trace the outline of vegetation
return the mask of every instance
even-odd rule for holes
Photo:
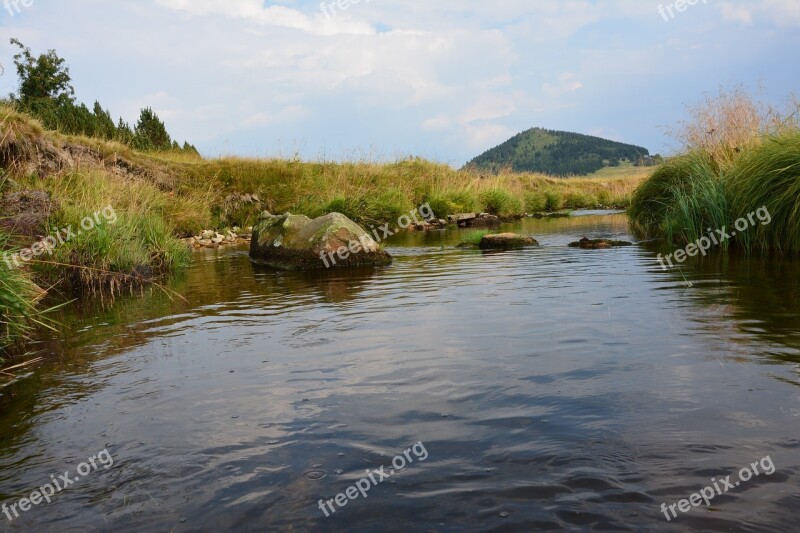
[[[684,142],[686,148],[684,153],[665,162],[636,190],[629,212],[634,229],[647,237],[659,237],[681,245],[693,242],[713,229],[732,228],[736,220],[765,207],[773,218],[769,224],[760,224],[746,232],[741,232],[731,241],[723,243],[723,247],[733,246],[746,252],[769,251],[791,254],[800,253],[800,122],[795,112],[782,115],[757,103],[741,89],[722,92],[717,96],[692,109],[693,120],[683,125],[677,136]]]
[[[9,347],[14,345],[27,335],[39,319],[40,314],[36,307],[35,302],[37,295],[36,287],[26,273],[18,269],[11,268],[5,261],[0,261],[0,364],[4,361],[3,355]],[[6,247],[8,240],[8,235],[0,232],[0,247]]]
[[[96,102],[91,110],[75,101],[68,68],[53,50],[36,57],[18,41],[11,41],[21,50],[14,59],[21,85],[10,101],[0,102],[0,170],[8,179],[1,180],[0,205],[4,211],[0,223],[0,252],[23,251],[66,228],[76,229],[94,213],[95,222],[90,231],[79,231],[50,250],[18,265],[3,261],[0,265],[0,352],[43,322],[36,302],[45,297],[58,302],[77,294],[115,292],[134,287],[183,268],[189,261],[189,248],[179,237],[199,234],[200,230],[252,225],[263,210],[316,216],[337,210],[364,225],[391,222],[427,201],[440,219],[457,212],[487,212],[510,218],[525,212],[626,204],[643,173],[607,174],[591,178],[568,180],[538,174],[500,173],[487,177],[476,171],[455,171],[452,167],[414,158],[389,163],[355,162],[340,163],[230,158],[204,161],[190,144],[179,149],[154,111],[146,107],[133,129],[122,121],[114,122],[109,112]],[[21,199],[35,197],[47,205],[31,210]],[[107,211],[115,216],[101,221],[96,217]]]
[[[70,135],[81,135],[120,142],[134,147],[138,150],[174,150],[199,155],[195,147],[187,143],[181,146],[169,136],[165,126],[152,109],[144,108],[134,129],[121,119],[115,124],[109,111],[105,109],[96,100],[91,110],[85,104],[76,102],[70,74],[64,59],[59,57],[54,49],[36,56],[17,39],[11,39],[11,44],[19,47],[19,52],[13,57],[20,83],[17,94],[10,95],[12,101],[19,110],[37,118],[48,130],[54,130]]]
[[[475,230],[469,232],[463,236],[461,241],[460,246],[466,247],[471,246],[479,246],[483,238],[490,233],[488,230]]]
[[[559,176],[587,175],[607,167],[616,167],[626,162],[643,166],[653,163],[658,159],[651,158],[647,149],[640,147],[580,134],[534,128],[521,133],[472,160],[466,167],[485,172],[496,173],[508,170],[516,172],[536,172]]]

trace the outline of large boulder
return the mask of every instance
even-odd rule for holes
[[[286,214],[278,216],[263,213],[253,230],[250,251],[250,258],[254,263],[285,270],[304,270],[364,266],[382,266],[390,264],[392,260],[391,256],[383,250],[367,232],[347,217],[338,213],[332,213],[312,220],[305,216]]]
[[[518,235],[513,233],[503,233],[486,235],[480,240],[479,248],[483,250],[506,250],[531,246],[538,246],[539,244],[535,239]]]

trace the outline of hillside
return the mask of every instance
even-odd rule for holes
[[[574,133],[534,128],[521,133],[470,161],[466,166],[483,172],[496,173],[510,169],[516,172],[538,172],[558,176],[585,176],[606,167],[618,166],[623,161],[636,162],[649,156],[649,151],[641,147],[607,140],[601,138]]]

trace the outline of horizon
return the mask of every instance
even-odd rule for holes
[[[295,2],[150,0],[143,3],[126,0],[109,5],[96,0],[77,0],[65,6],[52,0],[10,0],[0,10],[3,75],[0,88],[6,95],[17,88],[9,38],[17,37],[36,54],[53,48],[69,65],[77,100],[90,105],[97,99],[116,118],[134,121],[139,109],[150,105],[163,119],[174,138],[195,144],[204,156],[278,157],[333,161],[359,159],[381,161],[420,157],[457,167],[519,133],[532,128],[574,132],[648,148],[651,154],[671,154],[677,147],[664,131],[686,117],[686,107],[723,87],[741,84],[769,105],[782,107],[798,83],[798,73],[785,70],[800,42],[800,4],[786,0],[711,2],[699,0],[676,7],[681,2],[580,1],[532,5],[514,0],[493,7],[479,2],[444,1],[433,6],[390,1]]]

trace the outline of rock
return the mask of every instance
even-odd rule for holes
[[[570,212],[559,212],[543,213],[535,213],[528,216],[536,219],[551,218],[568,218],[572,216]]]
[[[201,233],[201,238],[204,240],[209,240],[215,237],[215,232],[210,230],[206,230]]]
[[[527,246],[538,246],[539,244],[536,240],[530,237],[525,237],[512,233],[497,234],[487,235],[482,238],[479,244],[479,248],[483,250],[505,250],[517,248],[521,248]]]
[[[312,220],[305,216],[285,214],[278,217],[264,212],[253,230],[250,251],[251,262],[285,270],[301,270],[363,266],[381,266],[390,264],[392,260],[391,256],[383,250],[364,229],[342,214],[332,213]]]
[[[632,242],[611,240],[605,239],[600,239],[592,240],[585,237],[579,241],[569,244],[570,247],[585,249],[609,249],[615,247],[631,246]]]
[[[478,217],[477,213],[463,213],[461,214],[455,214],[447,216],[449,221],[463,227],[470,221]]]
[[[486,228],[497,227],[502,224],[502,220],[498,217],[487,213],[484,213],[473,219],[466,222],[467,227],[474,228]]]
[[[253,217],[262,210],[262,203],[257,194],[239,193],[230,193],[223,201],[221,207],[220,221],[224,225],[238,226],[243,224],[247,220]]]

